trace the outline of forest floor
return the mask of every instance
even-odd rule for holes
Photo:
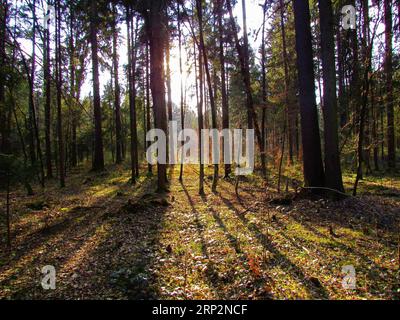
[[[400,177],[390,178],[365,177],[360,184],[360,195],[339,201],[297,199],[292,201],[277,195],[274,189],[263,189],[260,180],[254,176],[242,179],[239,190],[240,198],[236,197],[233,179],[220,179],[217,193],[211,193],[211,167],[206,170],[205,197],[198,194],[198,166],[185,166],[183,184],[178,181],[179,165],[170,170],[170,192],[160,195],[155,193],[156,177],[143,176],[134,187],[129,182],[129,170],[122,166],[111,166],[102,174],[88,173],[88,168],[81,166],[69,174],[66,188],[60,189],[55,181],[50,181],[44,191],[37,187],[35,196],[26,196],[22,189],[12,193],[12,253],[5,252],[4,212],[0,215],[0,299],[400,299],[399,247],[400,195]],[[42,268],[47,265],[55,266],[56,273],[56,290],[44,290],[41,286]],[[356,272],[356,289],[344,289],[342,285],[344,275],[342,267],[353,265]],[[346,174],[344,181],[348,188],[355,177]],[[0,193],[0,208],[5,208],[5,194]]]

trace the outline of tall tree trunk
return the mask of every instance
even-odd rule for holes
[[[0,120],[1,124],[6,124],[6,118],[5,91],[5,77],[6,71],[3,69],[6,64],[6,49],[7,27],[8,5],[7,1],[2,1],[0,9],[1,10],[0,15]],[[0,127],[1,140],[0,141],[0,153],[7,153],[9,148],[8,135],[6,131],[6,126],[2,125]]]
[[[50,35],[48,27],[44,31],[44,45],[43,43],[44,50],[44,54],[43,58],[44,62],[44,79],[45,101],[45,146],[46,166],[46,170],[47,178],[52,178],[53,176],[52,162],[51,145],[51,92],[50,69]]]
[[[322,162],[320,136],[318,121],[318,116],[316,104],[314,71],[310,21],[310,13],[308,0],[293,0],[295,22],[297,63],[299,86],[299,93],[303,155],[303,164],[304,180],[307,187],[324,187],[324,170]]]
[[[357,152],[358,156],[358,161],[357,174],[354,185],[353,190],[353,196],[355,196],[357,192],[358,181],[362,178],[362,165],[364,161],[363,146],[365,132],[364,127],[365,129],[365,118],[367,114],[367,108],[370,85],[371,62],[372,56],[372,50],[373,40],[371,40],[366,52],[367,52],[366,57],[364,74],[363,79],[362,102],[360,113],[359,127],[358,144],[358,148]]]
[[[6,198],[6,216],[7,236],[7,248],[10,253],[11,247],[11,228],[10,209],[10,176],[7,176]]]
[[[337,29],[337,41],[338,63],[338,100],[339,104],[340,124],[341,128],[345,127],[348,121],[348,106],[346,97],[347,93],[345,85],[345,53],[344,42],[345,38],[341,28],[339,26]],[[340,14],[339,16],[341,19],[341,14],[340,9],[343,7],[342,0],[339,0],[337,7]]]
[[[137,51],[136,47],[137,43],[138,21],[136,19],[136,24],[134,29],[134,23],[132,19],[131,26],[131,50],[132,58],[131,62],[132,74],[132,103],[130,106],[130,118],[132,121],[130,122],[131,128],[131,146],[133,146],[134,155],[133,164],[134,165],[133,169],[135,174],[138,179],[139,175],[139,170],[138,147],[137,122],[136,99],[136,78],[137,76],[136,71]]]
[[[344,191],[339,153],[337,110],[336,81],[335,58],[334,33],[333,27],[334,27],[333,13],[331,0],[319,0],[320,21],[321,53],[323,77],[323,104],[324,126],[324,138],[325,146],[324,150],[325,174],[325,181],[326,187],[342,192]]]
[[[378,113],[376,108],[375,99],[375,95],[374,84],[371,84],[371,103],[372,123],[372,139],[373,149],[374,169],[375,171],[379,171],[379,152],[378,148],[379,144],[378,145],[377,125],[377,121]]]
[[[78,162],[77,155],[77,128],[76,95],[76,87],[75,83],[76,79],[76,52],[74,36],[75,28],[75,17],[74,12],[75,8],[72,4],[70,7],[70,43],[69,47],[70,55],[70,97],[71,105],[70,103],[71,113],[71,131],[67,131],[71,133],[71,143],[66,144],[70,146],[70,163],[72,167],[76,167]]]
[[[362,98],[361,95],[360,65],[359,58],[359,45],[357,29],[350,29],[350,34],[352,53],[353,54],[352,59],[352,74],[350,82],[351,92],[351,110],[352,114],[353,130],[354,134],[357,134],[359,129],[358,127],[360,114],[360,106]],[[349,2],[356,8],[356,2],[357,1],[353,0]]]
[[[247,31],[247,22],[246,9],[246,5],[245,0],[242,0],[242,9],[243,29],[243,45],[242,50],[244,58],[246,69],[249,70],[249,54],[248,47],[249,47]],[[253,115],[250,109],[248,107],[247,112],[248,129],[252,129],[253,127]]]
[[[150,45],[151,84],[151,89],[153,100],[155,119],[155,125],[156,129],[160,129],[165,133],[167,133],[167,118],[166,111],[165,90],[164,67],[164,62],[165,42],[167,38],[167,32],[166,27],[168,24],[168,17],[166,16],[165,7],[166,4],[164,0],[154,0],[149,3],[149,9],[147,23],[149,24],[148,28]],[[165,191],[167,187],[166,170],[166,163],[157,163],[158,185],[158,191]]]
[[[280,0],[280,21],[281,25],[282,47],[282,56],[284,67],[285,98],[286,120],[285,120],[288,130],[288,152],[289,150],[288,156],[289,164],[293,164],[293,135],[294,137],[293,130],[293,122],[292,120],[293,116],[293,112],[290,107],[289,90],[290,83],[289,74],[288,60],[287,49],[286,35],[284,17],[284,1]],[[281,145],[284,146],[284,144]]]
[[[201,132],[204,127],[203,118],[203,100],[204,94],[203,79],[204,79],[203,75],[203,71],[202,52],[201,47],[199,47],[198,58],[198,81],[199,85],[197,90],[197,76],[196,79],[196,95],[198,92],[198,125],[199,147],[199,194],[204,196],[204,167],[203,160],[206,155],[203,152],[203,147],[202,149],[203,142],[203,138]],[[194,49],[195,63],[196,65],[196,47],[194,44]]]
[[[167,26],[167,31],[166,52],[166,74],[167,94],[167,103],[168,117],[168,121],[172,121],[172,98],[171,83],[171,79],[170,58],[170,43],[172,40],[169,30],[169,26]]]
[[[267,96],[266,63],[265,30],[266,24],[267,4],[267,0],[266,0],[263,6],[263,19],[262,28],[261,51],[261,63],[262,81],[261,86],[262,84],[262,100],[263,104],[262,113],[261,128],[262,138],[264,146],[265,151],[267,147],[266,142],[267,133],[266,122],[267,100],[268,100]]]
[[[113,56],[114,78],[114,98],[115,120],[116,147],[116,163],[118,164],[122,162],[122,136],[120,104],[120,89],[119,82],[118,57],[117,48],[118,44],[117,43],[118,39],[117,22],[118,15],[117,14],[117,9],[115,4],[113,4],[113,16],[114,20],[112,24],[113,44]]]
[[[35,113],[34,106],[34,90],[33,85],[34,85],[35,59],[35,53],[36,45],[35,47],[36,39],[36,27],[35,6],[35,2],[33,2],[33,7],[32,11],[34,16],[33,22],[32,39],[32,61],[30,75],[28,70],[27,74],[29,77],[29,95],[28,118],[28,140],[30,160],[32,166],[34,166],[36,162],[37,158],[36,159],[35,145],[34,124],[36,119],[33,114]],[[5,122],[5,117],[4,120]]]
[[[369,60],[368,55],[369,33],[369,6],[368,2],[362,2],[362,21],[363,19],[362,28],[362,61],[364,61],[365,66],[363,66],[368,68],[367,64]],[[370,174],[372,171],[370,163],[370,150],[371,146],[370,127],[370,113],[367,107],[364,117],[365,117],[365,122],[364,129],[365,127],[364,139],[365,143],[363,147],[364,156],[364,160],[366,167],[366,174]],[[367,106],[368,104],[368,96],[367,98]]]
[[[384,119],[385,107],[381,105],[383,105],[382,91],[382,87],[380,86],[379,94],[380,93],[379,98],[380,96],[379,100],[381,107],[379,108],[380,124],[380,147],[381,151],[380,152],[381,162],[383,162],[385,161],[384,152],[385,146]]]
[[[137,163],[137,142],[136,119],[136,97],[135,76],[136,52],[135,44],[134,43],[132,30],[133,28],[133,24],[131,8],[128,5],[127,9],[127,30],[128,52],[128,79],[129,101],[130,123],[130,147],[131,169],[131,183],[134,184],[136,183],[137,171],[136,173]]]
[[[133,136],[134,126],[133,117],[133,113],[135,100],[133,92],[133,86],[132,63],[132,46],[131,33],[132,15],[130,5],[126,5],[126,14],[127,36],[128,58],[128,90],[129,100],[130,122],[130,148],[131,170],[131,183],[134,184],[136,183],[135,162],[135,148]]]
[[[90,21],[90,37],[92,56],[93,90],[93,98],[94,120],[94,154],[92,166],[92,171],[100,171],[104,170],[103,138],[102,135],[102,113],[100,100],[99,81],[99,73],[98,50],[98,42],[97,38],[98,24],[98,16],[97,1],[91,1],[90,4],[91,8]]]
[[[32,31],[32,60],[31,71],[29,79],[29,97],[30,123],[32,138],[31,136],[32,141],[36,139],[36,151],[39,159],[40,181],[43,188],[44,186],[44,170],[42,154],[36,115],[35,104],[34,90],[35,80],[36,56],[36,27],[37,23],[36,10],[36,1],[33,1],[32,4],[33,24]],[[30,146],[34,148],[34,142]],[[35,153],[34,149],[31,153]],[[33,158],[36,159],[36,157]]]
[[[146,126],[147,130],[151,130],[151,121],[150,92],[150,83],[149,62],[149,42],[147,38],[146,41],[146,62],[145,60],[146,66]],[[148,163],[148,173],[152,175],[152,167],[151,163]],[[147,142],[147,148],[150,147],[151,143],[152,142]]]
[[[60,1],[57,1],[56,8],[57,12],[56,27],[56,75],[57,99],[57,130],[58,142],[59,164],[58,168],[59,172],[59,180],[61,188],[65,187],[65,177],[64,148],[64,144],[62,115],[62,105],[61,94],[62,86],[61,63],[61,25],[61,6]]]
[[[179,53],[179,61],[180,83],[180,105],[181,125],[181,129],[183,132],[184,128],[184,123],[185,119],[183,93],[183,81],[182,76],[183,78],[182,56],[182,37],[181,26],[180,5],[178,1],[177,5],[177,9],[178,15],[177,19],[178,25],[178,31]],[[180,168],[180,170],[179,181],[183,181],[183,174],[184,168],[183,161],[181,161]],[[181,148],[182,146],[183,147],[184,142],[182,140],[181,144]],[[173,146],[171,145],[172,150],[174,150]],[[170,141],[171,144],[174,141]],[[182,148],[182,152],[183,152],[183,148]]]
[[[78,59],[79,63],[79,67],[77,70],[74,63],[75,70],[74,97],[73,96],[74,102],[74,106],[80,103],[81,87],[84,80],[84,73],[86,54],[86,49],[87,44],[85,44],[83,51],[81,51]],[[83,151],[81,146],[78,147],[77,137],[77,133],[80,123],[79,119],[79,114],[75,108],[72,119],[72,147],[76,150],[72,152],[76,154],[76,159],[72,160],[75,161],[77,165],[79,161],[83,161]],[[77,31],[75,28],[75,32]]]
[[[247,108],[252,115],[251,118],[252,118],[256,136],[261,158],[262,171],[262,175],[265,180],[267,178],[264,145],[255,110],[251,86],[250,75],[248,60],[246,60],[246,51],[249,51],[246,45],[244,50],[240,43],[238,38],[238,34],[236,24],[233,16],[231,2],[232,1],[228,0],[226,2],[230,18],[230,22],[234,37],[236,50],[238,54],[240,63],[242,76],[245,88],[246,94],[246,100]],[[253,126],[250,127],[253,128]]]
[[[384,0],[385,30],[385,61],[384,66],[386,78],[386,95],[387,117],[387,136],[388,158],[388,164],[389,170],[393,170],[396,166],[395,133],[394,114],[393,91],[393,75],[392,52],[392,40],[393,36],[392,23],[392,9],[391,0]]]
[[[166,75],[167,97],[167,113],[168,121],[172,121],[172,98],[171,79],[170,58],[170,42],[173,41],[173,40],[170,33],[169,26],[168,24],[167,27],[167,34],[166,49],[165,53],[166,57],[165,56],[166,64]],[[167,161],[169,161],[169,148],[171,147],[173,151],[174,146],[173,145],[169,146],[170,143],[173,143],[173,141],[169,141],[169,135],[167,132],[166,147],[167,151],[166,153]],[[168,14],[167,11],[167,7],[166,10],[166,15]],[[168,129],[169,131],[169,127],[167,125]]]
[[[227,95],[226,84],[226,72],[225,68],[224,45],[224,41],[223,18],[223,4],[224,0],[217,0],[218,16],[218,22],[219,44],[219,56],[221,79],[221,87],[222,109],[222,125],[223,129],[229,129],[229,104]],[[225,179],[229,176],[231,172],[231,165],[227,160],[231,158],[230,154],[231,152],[231,148],[229,138],[226,142],[223,138],[223,146],[222,150],[224,150],[224,163]],[[229,149],[228,159],[225,159],[225,149]],[[263,124],[265,117],[265,105],[263,111]],[[265,71],[262,76],[265,78]],[[263,141],[265,141],[265,137],[263,137]],[[228,147],[225,146],[227,143]]]
[[[208,86],[208,90],[210,102],[211,114],[212,125],[212,129],[217,129],[216,109],[215,102],[214,98],[215,98],[213,90],[211,78],[208,62],[208,58],[204,42],[203,29],[203,23],[202,19],[203,19],[202,5],[201,0],[196,0],[197,12],[199,27],[199,44],[200,48],[199,49],[203,55],[204,67],[206,75],[206,78]],[[212,191],[215,192],[217,187],[219,174],[219,165],[214,163],[214,171],[212,187]]]

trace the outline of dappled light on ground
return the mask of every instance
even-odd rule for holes
[[[67,188],[60,190],[55,184],[31,197],[24,196],[23,190],[13,193],[13,250],[9,256],[3,249],[0,258],[0,298],[69,299],[94,299],[98,298],[135,299],[362,299],[394,298],[398,296],[399,283],[398,232],[395,227],[399,214],[399,198],[378,196],[366,191],[363,196],[338,201],[297,199],[278,206],[273,200],[278,196],[272,188],[262,189],[258,179],[251,177],[243,179],[239,189],[240,199],[236,198],[233,179],[221,179],[217,193],[211,193],[211,179],[206,175],[205,196],[199,196],[197,186],[198,180],[197,167],[185,166],[183,183],[177,180],[179,167],[171,167],[169,193],[157,194],[155,177],[143,176],[133,187],[129,182],[129,171],[121,166],[113,166],[99,176],[87,174],[86,168],[81,167],[69,177]],[[57,273],[57,290],[43,290],[40,284],[41,268],[46,265],[54,265]],[[342,267],[352,264],[356,271],[357,288],[353,290],[342,288]],[[395,181],[392,188],[398,193],[398,186]],[[361,187],[368,190],[366,179]],[[372,182],[369,187],[376,188],[376,183]]]

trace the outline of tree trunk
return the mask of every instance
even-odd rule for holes
[[[180,103],[181,125],[181,129],[183,132],[184,128],[185,114],[184,115],[183,85],[183,81],[182,76],[183,78],[182,56],[182,37],[181,26],[180,5],[178,1],[177,7],[178,17],[177,16],[178,24],[178,31],[179,53],[179,61],[180,83]],[[179,181],[183,181],[183,176],[184,166],[182,161],[181,160],[180,169]],[[181,144],[181,148],[185,144],[182,140]],[[172,150],[174,150],[172,144],[171,146]],[[171,144],[174,141],[170,141]],[[182,148],[182,152],[183,152],[183,148]],[[171,119],[169,120],[172,120],[172,116]]]
[[[378,145],[377,126],[377,112],[375,102],[375,95],[374,84],[371,84],[371,103],[372,123],[372,139],[373,149],[374,169],[375,171],[379,171],[379,152],[378,148],[379,144]]]
[[[337,98],[336,93],[336,73],[335,66],[334,27],[332,4],[330,0],[319,0],[320,21],[321,51],[323,78],[323,104],[324,126],[324,138],[325,146],[324,150],[325,174],[325,181],[326,187],[342,192],[344,192],[338,144]]]
[[[131,169],[131,183],[134,184],[136,183],[137,171],[137,163],[138,159],[137,152],[137,142],[136,119],[136,96],[135,77],[136,51],[133,36],[133,23],[131,9],[127,6],[127,30],[128,52],[128,75],[129,97],[130,126],[130,147]]]
[[[392,52],[392,38],[393,34],[392,25],[392,9],[391,0],[384,0],[385,26],[385,61],[384,66],[386,78],[386,95],[387,117],[387,136],[388,158],[388,166],[389,170],[393,170],[396,166],[395,143],[395,133],[394,114],[393,91],[393,75]]]
[[[47,27],[44,31],[44,45],[43,43],[44,50],[44,54],[43,58],[44,62],[44,78],[45,100],[45,148],[46,164],[46,168],[47,178],[52,178],[53,176],[52,162],[51,145],[51,92],[50,69],[50,37],[49,30]]]
[[[32,4],[33,8],[33,24],[32,33],[32,60],[31,73],[29,79],[29,96],[30,124],[31,130],[30,134],[32,135],[31,140],[32,141],[36,140],[36,151],[39,159],[40,171],[40,182],[43,188],[44,186],[44,170],[40,139],[39,134],[35,106],[34,88],[35,82],[36,53],[36,30],[37,20],[35,8],[36,4],[34,0]],[[35,143],[31,143],[31,148],[34,148]],[[34,154],[35,150],[30,151]],[[32,157],[36,160],[36,156]]]
[[[199,46],[198,61],[198,67],[199,73],[198,71],[199,85],[197,90],[197,78],[196,81],[196,93],[198,93],[198,124],[199,146],[199,164],[200,162],[199,171],[199,194],[204,196],[204,168],[203,159],[206,155],[203,152],[202,143],[203,145],[203,139],[201,132],[204,127],[203,118],[203,98],[204,94],[203,89],[204,89],[203,84],[203,73],[202,52]],[[194,44],[194,53],[195,59],[196,57],[196,47]],[[196,63],[196,58],[194,62]]]
[[[199,50],[202,52],[203,56],[204,65],[208,87],[209,98],[210,100],[211,115],[212,125],[211,124],[212,129],[217,129],[216,109],[215,102],[214,98],[215,98],[213,90],[211,78],[208,62],[208,58],[204,42],[203,29],[202,22],[203,16],[201,0],[196,0],[197,12],[199,27],[199,46],[200,46]],[[214,163],[214,171],[212,187],[212,192],[216,192],[218,182],[219,170],[219,165]]]
[[[338,63],[338,91],[340,122],[340,128],[344,128],[348,121],[348,106],[346,97],[347,93],[345,83],[345,55],[344,40],[344,36],[342,30],[339,26],[337,29],[337,41]],[[338,13],[342,7],[342,0],[340,0],[338,4],[337,8],[339,8]]]
[[[145,60],[146,66],[146,125],[147,131],[151,129],[151,121],[150,92],[150,84],[149,63],[149,42],[147,38],[146,41],[146,62]],[[152,166],[149,162],[148,165],[148,173],[152,175]],[[147,148],[150,147],[151,143],[152,142],[147,142]]]
[[[131,48],[132,58],[131,62],[132,74],[132,103],[130,106],[130,118],[132,121],[130,122],[131,128],[131,139],[132,137],[131,143],[133,147],[134,154],[133,165],[134,165],[133,170],[137,179],[139,176],[139,170],[138,147],[137,122],[136,99],[136,79],[137,75],[136,72],[137,50],[136,48],[137,42],[138,23],[136,19],[136,24],[134,29],[133,19],[131,25]]]
[[[166,63],[166,75],[167,97],[167,113],[168,121],[172,121],[172,101],[171,80],[170,57],[170,42],[173,41],[173,40],[170,34],[169,27],[167,24],[167,36],[165,57]],[[166,143],[166,148],[167,152],[166,153],[167,161],[169,161],[169,144],[174,142],[173,141],[169,141],[169,135],[166,131],[167,136]],[[174,148],[173,144],[170,148]],[[165,9],[166,11],[166,16],[167,14],[167,9]],[[169,131],[169,127],[167,125],[168,129]]]
[[[358,148],[357,152],[358,156],[358,161],[357,174],[353,189],[353,196],[356,196],[358,183],[362,176],[362,165],[364,161],[363,150],[363,145],[365,132],[364,131],[365,123],[365,119],[367,111],[368,95],[369,95],[370,81],[372,45],[373,41],[369,44],[368,55],[366,56],[367,60],[365,66],[364,76],[363,81],[363,85],[362,104],[360,112],[360,117],[358,143]]]
[[[155,119],[155,127],[162,130],[165,133],[167,133],[167,118],[166,111],[165,90],[164,67],[164,62],[165,42],[167,38],[167,32],[166,27],[168,24],[168,17],[166,16],[165,7],[166,3],[162,0],[155,0],[149,3],[150,9],[148,13],[149,16],[147,22],[149,25],[148,27],[150,46],[151,84],[151,89],[153,100]],[[157,163],[158,185],[158,191],[161,192],[165,191],[167,187],[166,170],[166,163]]]
[[[57,98],[57,130],[58,142],[59,164],[58,168],[59,172],[59,180],[61,188],[65,187],[65,175],[64,150],[64,142],[62,126],[62,107],[61,94],[62,86],[61,63],[61,28],[60,24],[61,16],[61,6],[60,1],[58,1],[56,6],[57,10],[56,29],[56,76]]]
[[[285,100],[286,118],[284,127],[288,128],[288,155],[289,165],[293,164],[293,120],[292,122],[293,113],[290,107],[289,90],[290,83],[289,74],[288,60],[287,49],[286,35],[284,19],[284,1],[280,0],[280,22],[281,26],[282,46],[282,56],[284,67],[284,72],[285,94]],[[282,142],[282,149],[284,145]],[[283,149],[282,152],[283,155]]]
[[[90,4],[91,8],[90,23],[90,38],[92,53],[92,62],[93,84],[93,98],[94,120],[94,154],[92,166],[92,171],[100,171],[104,170],[103,138],[102,135],[102,115],[100,99],[99,84],[98,40],[97,39],[98,22],[97,1],[91,1]]]
[[[76,87],[75,83],[76,73],[76,61],[75,63],[76,55],[76,50],[74,41],[75,23],[74,8],[71,4],[70,9],[70,96],[71,106],[70,104],[71,112],[71,131],[67,131],[71,133],[71,141],[68,145],[70,146],[70,153],[66,153],[70,155],[70,163],[72,167],[76,167],[78,162],[77,155],[77,126],[76,103]]]
[[[256,113],[254,107],[254,103],[252,93],[250,78],[250,74],[248,61],[246,58],[246,53],[248,49],[246,45],[244,50],[240,43],[238,38],[238,34],[236,24],[233,16],[231,2],[228,0],[226,2],[229,13],[230,18],[230,22],[234,37],[235,41],[236,50],[238,54],[240,63],[242,76],[245,88],[246,94],[246,101],[248,112],[252,114],[251,118],[252,118],[256,136],[261,158],[262,171],[262,175],[265,180],[267,178],[264,145],[262,138],[261,132],[258,123]],[[253,126],[248,127],[253,129]]]
[[[369,33],[369,12],[368,3],[362,2],[362,16],[363,20],[362,29],[362,60],[366,64],[368,61],[368,55]],[[372,173],[370,161],[370,150],[371,146],[370,127],[370,113],[367,107],[364,117],[365,122],[364,129],[365,127],[364,139],[365,143],[363,148],[365,165],[366,167],[366,174]],[[368,96],[367,98],[367,106],[368,104]],[[366,65],[363,67],[367,67]]]
[[[352,117],[353,129],[354,134],[357,134],[359,129],[358,128],[360,113],[360,104],[362,103],[361,90],[360,72],[359,51],[359,45],[358,38],[357,29],[348,31],[350,32],[352,55],[353,53],[352,60],[352,74],[350,82],[351,94],[351,108],[350,112],[352,113]],[[356,7],[356,2],[357,1],[353,0],[349,2]]]
[[[304,180],[307,187],[324,187],[324,171],[322,162],[320,138],[315,92],[315,85],[312,44],[310,21],[310,13],[308,0],[293,0],[296,38],[297,63],[299,86],[299,96],[302,134],[303,162]]]
[[[7,246],[9,253],[11,250],[11,232],[10,213],[10,178],[8,175],[7,179],[6,202],[6,216],[7,234]]]
[[[116,163],[118,164],[122,162],[122,139],[121,125],[120,102],[120,97],[119,74],[118,65],[117,42],[118,38],[117,23],[117,17],[118,19],[117,10],[115,4],[113,4],[113,15],[114,20],[112,24],[113,44],[113,56],[114,78],[114,98],[115,120],[116,147]]]
[[[226,84],[225,58],[224,55],[224,42],[223,19],[223,4],[224,0],[217,0],[218,16],[219,47],[219,57],[221,77],[221,87],[222,109],[222,125],[223,129],[229,129],[229,104],[227,95]],[[231,172],[231,164],[227,163],[227,161],[230,157],[231,150],[230,141],[225,141],[223,138],[223,145],[222,150],[224,150],[224,163],[225,179],[229,176]],[[225,151],[226,147],[225,144],[228,144],[229,152],[228,159],[225,159]],[[264,105],[263,114],[263,121],[265,117],[264,115],[265,109]],[[262,76],[265,78],[265,71]],[[265,141],[264,136],[262,141]]]
[[[247,27],[246,6],[245,0],[242,0],[242,9],[243,29],[243,45],[242,50],[244,57],[246,68],[249,72],[249,53],[248,49],[249,45],[248,42]],[[252,129],[253,127],[253,115],[250,109],[248,107],[247,112],[248,129]]]
[[[5,90],[5,70],[3,70],[6,60],[6,49],[7,27],[8,5],[7,1],[4,1],[0,8],[1,12],[0,13],[0,66],[0,118],[0,123],[5,125],[6,119]],[[0,125],[0,130],[1,137],[0,144],[0,153],[7,153],[9,148],[8,136],[6,128],[4,125]]]
[[[167,103],[168,117],[168,121],[172,121],[172,98],[171,83],[171,79],[170,58],[170,42],[173,41],[170,35],[170,33],[167,25],[167,31],[166,52],[166,73],[167,93]]]

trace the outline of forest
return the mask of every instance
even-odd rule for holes
[[[107,300],[400,300],[400,0],[77,0],[0,0],[0,300]],[[202,135],[207,128],[212,134]]]

